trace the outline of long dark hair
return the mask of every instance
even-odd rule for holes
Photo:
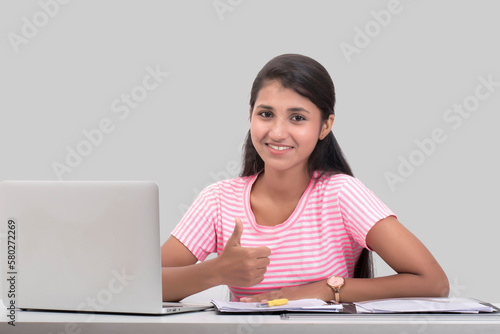
[[[335,91],[333,82],[327,71],[320,63],[309,57],[297,54],[283,54],[272,59],[265,65],[257,75],[252,86],[250,100],[250,106],[253,110],[258,93],[264,84],[272,80],[277,80],[286,88],[290,88],[316,105],[321,112],[322,121],[327,121],[330,115],[334,115]],[[353,176],[351,169],[334,135],[332,131],[322,140],[318,140],[315,148],[308,159],[308,168],[310,176],[315,171],[320,171],[319,177],[324,174],[345,174]],[[264,169],[264,162],[258,154],[252,142],[250,131],[248,131],[243,152],[243,160],[241,176],[248,176],[253,175]],[[366,278],[373,277],[373,263],[371,254],[367,249],[363,249],[357,262],[354,273],[355,278]]]

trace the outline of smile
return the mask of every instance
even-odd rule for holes
[[[293,147],[287,146],[277,146],[269,144],[266,144],[270,147],[276,150],[282,151],[290,149],[294,148]]]

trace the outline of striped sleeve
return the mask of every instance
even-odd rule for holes
[[[216,233],[216,226],[220,212],[218,189],[217,184],[213,184],[202,191],[198,196],[172,232],[171,234],[187,247],[199,261],[204,261],[210,253],[215,252],[217,242]]]
[[[348,177],[339,192],[338,197],[339,206],[344,224],[347,231],[358,244],[364,248],[368,248],[366,244],[366,237],[369,231],[378,221],[394,214],[381,200],[376,197],[374,193],[367,188],[357,179],[352,177]]]

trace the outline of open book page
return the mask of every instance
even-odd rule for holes
[[[374,300],[354,303],[356,307],[357,313],[393,313],[416,312],[454,313],[468,313],[491,312],[498,311],[490,305],[485,305],[478,301],[473,299],[463,298],[392,298],[388,299]]]
[[[312,312],[337,312],[343,308],[342,305],[336,304],[328,304],[319,299],[303,299],[299,300],[290,300],[287,304],[279,306],[263,307],[257,306],[261,303],[235,302],[216,300],[211,301],[219,312],[273,312],[277,311]]]

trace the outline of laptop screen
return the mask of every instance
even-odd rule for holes
[[[15,226],[16,242],[15,252],[16,264],[13,271],[3,265],[3,278],[9,272],[15,272],[16,304],[19,308],[63,310],[80,310],[94,312],[156,313],[161,309],[161,271],[159,225],[159,202],[157,185],[151,182],[117,181],[5,181],[0,183],[0,211],[2,234],[5,239],[8,226]],[[4,254],[8,252],[6,239],[1,241]],[[10,301],[4,288],[3,295],[4,303]]]

